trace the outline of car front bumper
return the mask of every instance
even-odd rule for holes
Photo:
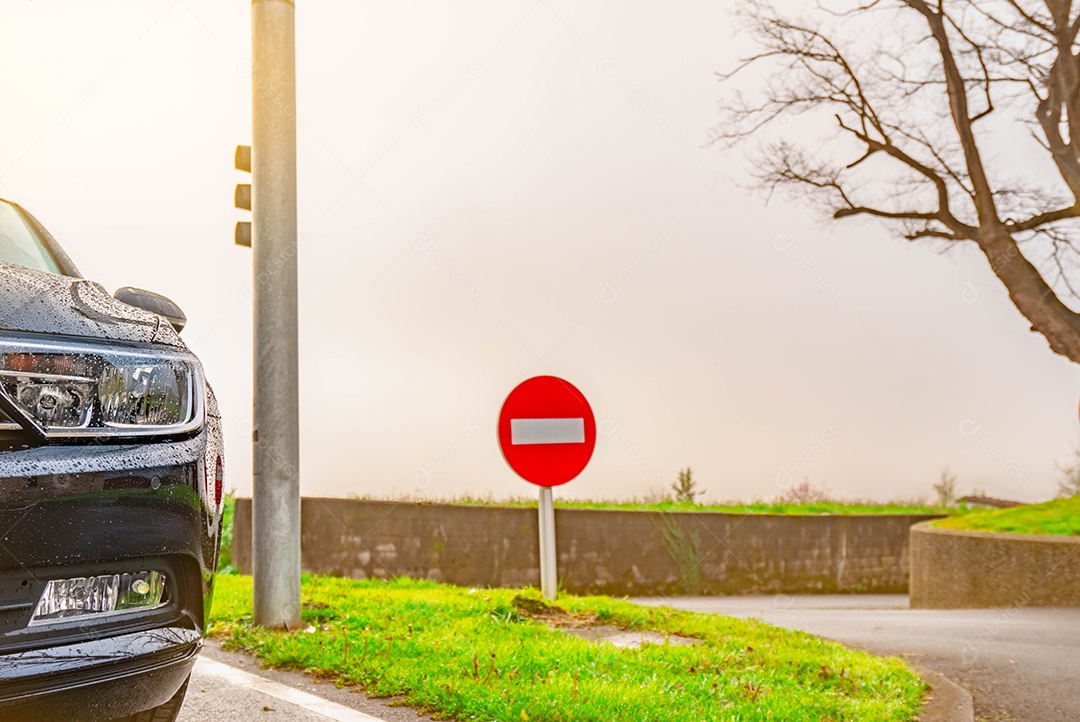
[[[0,719],[10,722],[94,721],[115,719],[163,704],[175,694],[189,674],[201,644],[201,633],[180,627],[165,627],[0,656],[0,678],[4,679],[0,692]]]
[[[221,455],[220,422],[214,417],[197,436],[165,443],[126,445],[43,446],[0,453],[0,721],[108,720],[155,707],[171,698],[187,678],[198,651],[211,598],[220,532],[221,507],[215,491],[215,465]],[[166,575],[165,599],[159,607],[31,625],[30,618],[49,580],[156,570]]]

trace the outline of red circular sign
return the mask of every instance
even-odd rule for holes
[[[499,441],[504,457],[513,470],[525,480],[537,485],[551,487],[563,484],[575,478],[587,465],[595,448],[596,426],[592,410],[583,394],[569,382],[553,376],[538,376],[522,382],[508,396],[501,409],[498,426]]]

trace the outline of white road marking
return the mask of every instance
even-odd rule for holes
[[[511,445],[542,444],[585,443],[584,418],[528,418],[526,419],[511,419]]]
[[[371,716],[302,691],[270,680],[200,655],[195,666],[204,674],[215,677],[236,685],[246,687],[338,722],[385,722],[379,718]]]

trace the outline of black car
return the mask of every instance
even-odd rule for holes
[[[100,284],[82,278],[70,259],[38,221],[15,203],[0,200],[0,721],[111,720],[162,722],[176,718],[208,616],[219,546],[223,483],[223,447],[219,412],[199,362],[178,337],[185,316],[169,299],[126,287],[111,297]]]

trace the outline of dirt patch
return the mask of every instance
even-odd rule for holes
[[[512,603],[520,615],[532,619],[546,623],[550,628],[566,628],[571,629],[592,627],[599,623],[596,615],[590,612],[582,613],[571,613],[559,607],[534,598],[529,598],[518,595],[513,598]]]
[[[512,600],[512,604],[522,616],[545,623],[549,628],[561,630],[585,640],[597,643],[610,643],[620,648],[637,649],[647,644],[687,646],[695,646],[703,643],[703,640],[658,632],[625,629],[613,625],[601,623],[595,613],[571,613],[555,605],[549,604],[543,601],[518,595]]]
[[[603,625],[586,628],[566,629],[567,633],[595,643],[609,643],[621,648],[638,649],[648,644],[682,646],[696,646],[702,644],[703,640],[676,635],[660,633],[651,631],[629,630],[623,629],[610,625]]]

